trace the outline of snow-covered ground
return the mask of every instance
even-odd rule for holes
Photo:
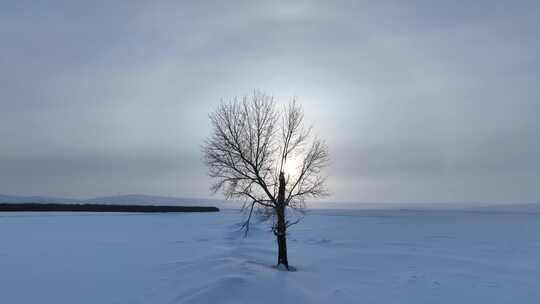
[[[263,228],[254,227],[249,238],[243,240],[235,225],[241,217],[237,210],[217,213],[174,214],[17,213],[0,213],[0,303],[281,303],[538,303],[540,296],[540,214],[443,211],[346,211],[320,210],[311,212],[302,223],[292,228],[288,243],[290,261],[298,270],[290,273],[274,270],[275,246],[273,236]]]

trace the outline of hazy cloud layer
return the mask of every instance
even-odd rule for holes
[[[497,201],[515,202],[540,201],[540,119],[540,3],[535,1],[317,1],[283,2],[112,1],[1,1],[0,9],[0,193],[81,196],[139,193],[208,197],[208,179],[200,159],[199,145],[209,131],[208,114],[221,99],[249,93],[256,87],[287,101],[291,95],[298,95],[318,133],[329,141],[333,160],[329,173],[334,200],[412,202]]]

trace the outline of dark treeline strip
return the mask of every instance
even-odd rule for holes
[[[0,203],[0,212],[28,212],[32,211],[37,212],[130,212],[153,213],[184,212],[217,212],[220,210],[216,207],[190,206],[169,206],[147,205],[123,205],[101,204],[75,204],[27,203]]]

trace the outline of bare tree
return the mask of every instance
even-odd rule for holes
[[[209,174],[216,182],[210,187],[213,192],[223,191],[226,198],[241,201],[247,214],[242,226],[247,236],[251,219],[255,212],[272,221],[272,230],[276,236],[278,245],[278,263],[289,269],[286,239],[288,227],[297,223],[301,217],[293,216],[296,212],[304,210],[306,199],[326,196],[325,178],[320,171],[327,166],[329,158],[326,144],[321,140],[312,136],[312,128],[304,128],[303,121],[304,116],[302,109],[295,100],[281,110],[277,109],[274,98],[256,91],[252,96],[240,99],[236,98],[227,103],[223,102],[210,116],[213,132],[203,145],[204,160],[209,170]]]

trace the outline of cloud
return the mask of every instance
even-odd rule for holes
[[[406,3],[398,1],[280,2],[263,3],[243,2],[132,2],[124,4],[97,1],[89,3],[22,1],[0,4],[0,39],[2,43],[0,107],[0,192],[17,194],[100,195],[132,192],[206,197],[209,182],[199,156],[199,145],[209,131],[207,115],[221,99],[250,93],[253,88],[263,89],[284,101],[296,94],[318,132],[329,141],[334,163],[329,172],[335,200],[406,201],[537,201],[540,193],[531,181],[540,178],[540,124],[535,114],[540,112],[540,29],[536,26],[540,5],[533,1],[457,1],[441,3],[420,0]]]

